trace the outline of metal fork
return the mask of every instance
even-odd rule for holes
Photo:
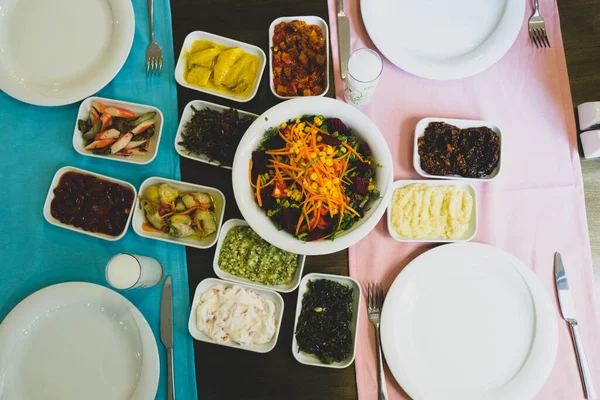
[[[367,286],[367,307],[369,320],[375,329],[377,359],[378,369],[378,400],[387,400],[388,398],[383,366],[382,351],[380,337],[380,315],[383,304],[384,297],[382,283],[369,283]]]
[[[551,47],[547,35],[545,23],[542,17],[539,12],[539,7],[538,0],[534,0],[534,15],[530,18],[528,27],[531,40],[537,48],[544,47]]]
[[[162,51],[161,49],[154,39],[153,18],[153,0],[148,0],[149,19],[150,33],[150,39],[151,41],[147,48],[146,55],[146,69],[147,75],[155,74],[156,75],[160,74],[162,69],[163,59]]]

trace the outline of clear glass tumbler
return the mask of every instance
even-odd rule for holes
[[[157,285],[162,279],[164,271],[160,262],[154,258],[143,256],[123,253],[113,256],[106,266],[106,281],[113,287],[120,290],[150,287]]]
[[[348,62],[348,74],[346,80],[344,94],[345,101],[349,104],[359,107],[368,104],[374,95],[377,84],[383,70],[383,63],[381,58],[376,51],[366,48],[355,50],[350,56]]]

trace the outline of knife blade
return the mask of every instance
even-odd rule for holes
[[[564,267],[560,253],[556,252],[554,258],[554,269],[555,279],[559,302],[560,308],[564,319],[570,322],[571,321],[577,322],[576,314],[569,288],[568,280],[565,272]]]
[[[585,354],[574,305],[571,295],[566,274],[560,253],[556,252],[554,258],[554,270],[556,287],[561,311],[563,317],[568,323],[570,328],[583,387],[585,397],[590,400],[594,400],[597,398],[590,369]]]
[[[346,79],[348,71],[348,61],[350,54],[350,26],[348,17],[344,15],[343,4],[343,0],[336,0],[337,16],[338,42],[339,50],[340,72],[342,79]]]
[[[175,400],[174,373],[173,350],[173,307],[172,284],[171,276],[167,276],[164,283],[161,298],[160,321],[160,334],[161,340],[166,348],[167,352],[167,400]]]
[[[167,276],[163,287],[161,299],[160,320],[160,334],[161,340],[167,349],[173,348],[173,328],[172,289],[172,284],[171,277]]]

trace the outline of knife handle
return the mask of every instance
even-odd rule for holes
[[[343,0],[336,0],[336,9],[337,13],[342,12],[343,12],[344,9],[343,4]]]
[[[167,396],[167,400],[175,400],[174,376],[173,371],[173,348],[167,348],[167,391],[168,389]]]
[[[591,400],[597,400],[592,377],[584,351],[582,341],[577,322],[575,321],[569,321],[569,323],[575,346],[576,354],[579,368],[583,384],[586,399]]]

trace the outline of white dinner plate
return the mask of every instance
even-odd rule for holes
[[[383,349],[388,366],[401,387],[415,400],[443,399],[448,400],[509,400],[530,399],[537,393],[547,379],[555,361],[558,343],[558,330],[555,310],[548,294],[535,274],[521,261],[500,249],[478,243],[456,243],[435,248],[418,257],[405,267],[391,286],[384,303],[381,322],[381,336]]]
[[[29,296],[15,307],[0,325],[0,400],[47,400],[51,399],[70,400],[146,400],[155,398],[159,379],[159,361],[157,345],[149,325],[135,306],[118,293],[102,286],[81,282],[70,282],[47,287]]]
[[[404,0],[361,0],[361,13],[367,31],[376,46],[391,62],[408,72],[421,77],[440,80],[459,79],[479,73],[497,62],[511,47],[518,35],[524,20],[525,1],[521,0],[430,0],[426,1]]]
[[[133,42],[135,23],[134,11],[130,0],[0,0],[0,86],[0,90],[17,99],[27,103],[45,106],[56,106],[68,104],[81,100],[99,91],[113,79],[126,61]]]

